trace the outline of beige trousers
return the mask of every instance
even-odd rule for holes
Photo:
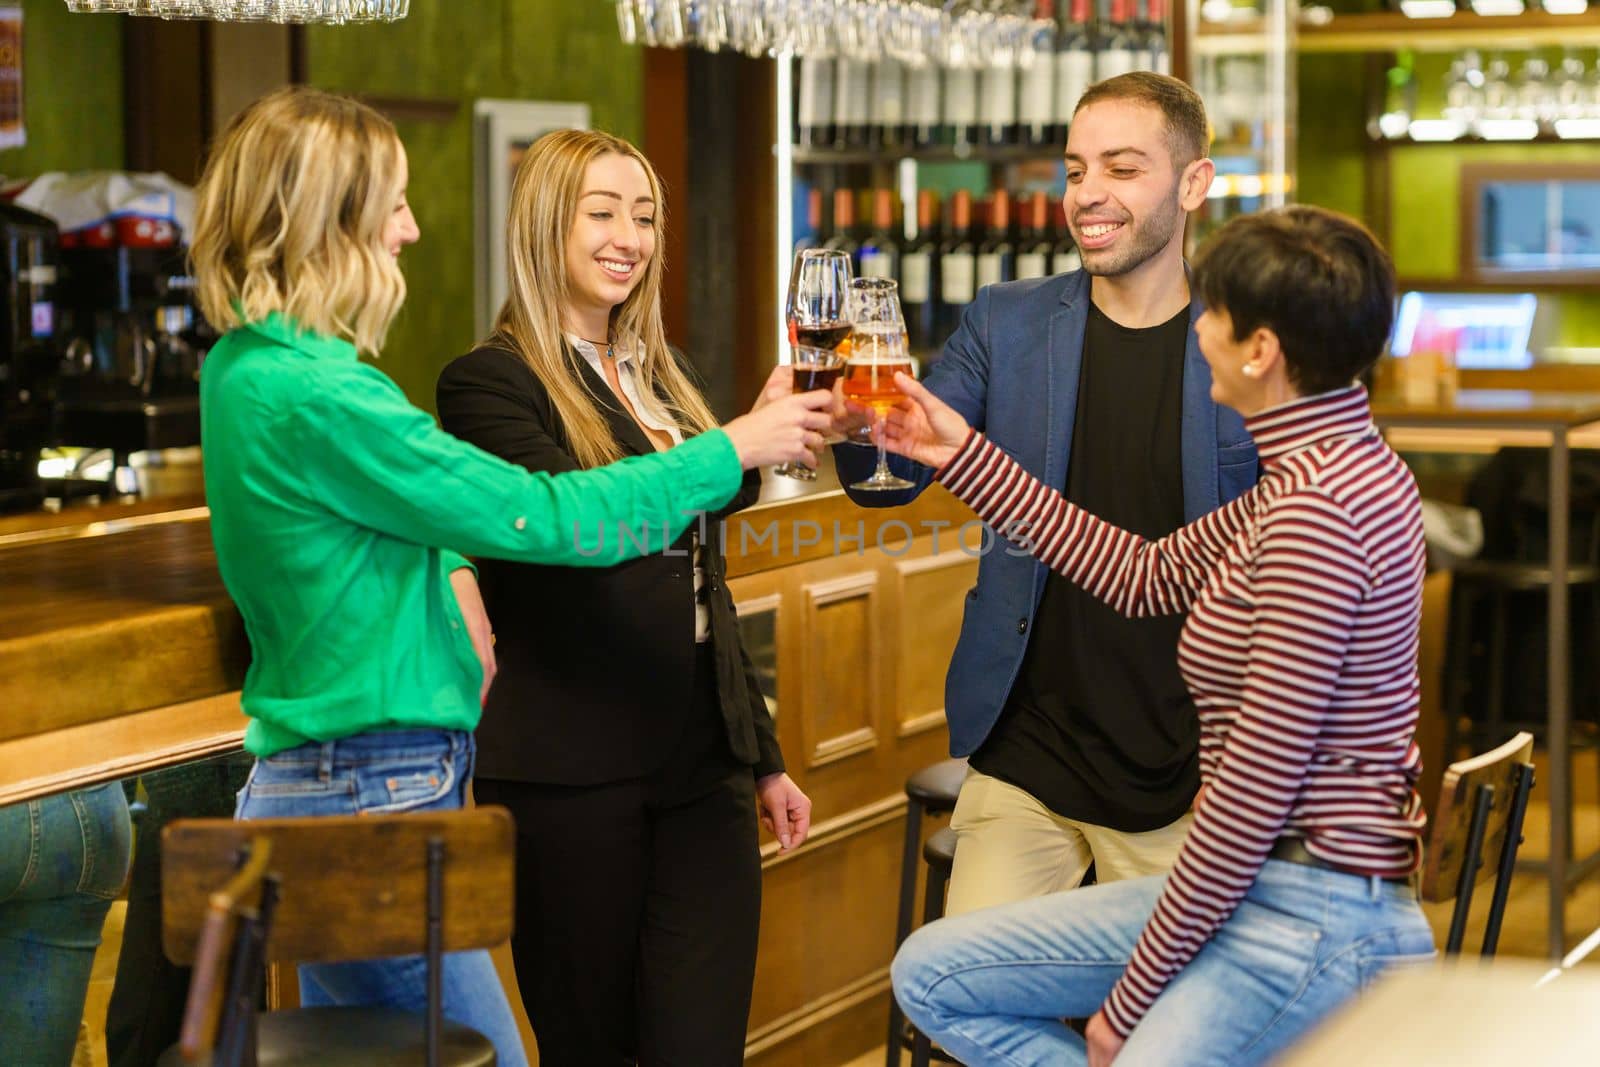
[[[953,915],[1078,887],[1092,859],[1098,883],[1166,873],[1174,863],[1193,816],[1189,813],[1166,827],[1142,833],[1125,833],[1059,816],[1021,788],[973,770],[963,783],[950,823],[958,840],[945,914]]]

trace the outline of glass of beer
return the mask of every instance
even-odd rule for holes
[[[894,380],[895,372],[914,373],[896,281],[880,278],[858,278],[851,285],[851,308],[852,328],[849,354],[843,381],[843,395],[858,404],[873,408],[880,429],[889,409],[894,406],[900,394]],[[878,491],[913,488],[914,483],[893,475],[888,467],[885,447],[880,433],[877,448],[877,465],[869,479],[851,485],[852,489]]]
[[[831,387],[844,368],[844,354],[853,327],[848,313],[852,275],[851,259],[846,251],[826,249],[806,249],[797,254],[791,273],[786,312],[791,351],[789,361],[794,370],[793,387],[795,392]],[[774,473],[802,480],[815,480],[815,471],[801,464],[787,463],[774,469]]]

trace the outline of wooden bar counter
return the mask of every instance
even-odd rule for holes
[[[244,723],[236,697],[249,657],[242,624],[218,577],[204,508],[196,500],[170,503],[69,509],[58,515],[12,516],[0,521],[0,709],[0,804],[239,748]]]

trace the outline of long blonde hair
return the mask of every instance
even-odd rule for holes
[[[625,300],[610,312],[613,334],[638,346],[638,381],[642,390],[664,402],[673,420],[686,432],[700,432],[717,424],[714,416],[667,346],[660,310],[664,231],[664,206],[659,178],[642,152],[626,141],[600,131],[558,130],[539,138],[524,154],[513,181],[507,224],[508,298],[498,314],[490,341],[518,353],[547,389],[569,445],[582,467],[596,467],[622,457],[622,451],[581,373],[581,358],[564,339],[562,313],[572,297],[565,253],[589,163],[612,152],[637,161],[645,174],[654,200],[656,251],[645,264],[641,278]]]
[[[402,145],[392,124],[375,110],[350,98],[298,86],[273,91],[245,108],[231,122],[214,147],[197,188],[196,220],[189,250],[202,311],[215,328],[227,330],[279,312],[306,330],[350,340],[362,351],[376,355],[406,293],[405,282],[394,257],[383,247],[382,233],[399,200]]]

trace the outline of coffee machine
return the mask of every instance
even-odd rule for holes
[[[59,231],[52,219],[0,201],[0,512],[31,509],[42,503],[44,495],[38,472],[41,449],[51,444],[53,384],[61,357],[55,341],[59,243]]]
[[[194,281],[187,271],[185,251],[170,224],[147,219],[107,221],[103,230],[74,235],[76,240],[61,250],[61,287],[63,356],[57,395],[57,443],[112,451],[112,490],[118,494],[136,491],[129,458],[134,453],[200,444],[198,366],[214,337],[195,308]]]

